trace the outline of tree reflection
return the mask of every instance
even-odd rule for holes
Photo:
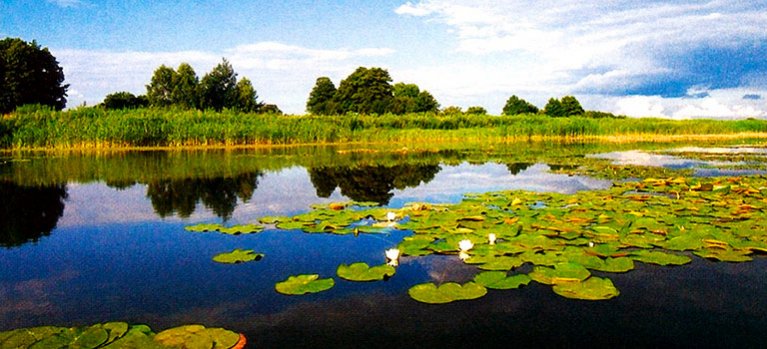
[[[27,187],[4,181],[0,181],[0,230],[0,246],[7,247],[19,246],[25,243],[38,241],[40,237],[49,235],[56,226],[64,211],[67,194],[67,189],[65,184],[37,187]]]
[[[442,168],[438,165],[405,165],[385,166],[332,167],[321,167],[309,169],[309,175],[319,197],[329,197],[336,188],[340,188],[341,194],[355,201],[367,201],[374,202],[384,205],[388,204],[393,195],[392,190],[418,186],[422,183],[429,183]]]
[[[260,172],[245,173],[232,177],[206,178],[193,178],[177,180],[173,179],[155,181],[148,184],[147,194],[156,213],[162,217],[177,214],[181,217],[187,218],[193,213],[198,202],[201,202],[218,216],[226,220],[230,218],[237,204],[237,198],[245,202],[250,199],[258,185],[258,178],[264,174]]]
[[[517,163],[513,163],[507,164],[507,167],[509,171],[512,175],[517,175],[517,174],[533,165],[532,163],[527,163],[519,162]]]

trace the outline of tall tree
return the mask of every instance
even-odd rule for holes
[[[375,67],[371,68],[359,67],[350,75],[345,79],[341,81],[336,94],[336,99],[340,105],[341,112],[356,112],[364,114],[381,114],[387,112],[393,96],[391,82],[392,80],[388,72],[384,69]]]
[[[418,112],[430,112],[435,113],[439,111],[440,106],[436,99],[427,91],[420,91],[416,98],[415,103],[416,104],[415,111]]]
[[[255,89],[249,79],[244,77],[236,83],[236,96],[233,107],[244,112],[258,112],[263,105],[257,101],[258,96]]]
[[[506,102],[505,106],[503,108],[503,115],[510,115],[529,114],[527,113],[533,114],[538,112],[538,108],[534,105],[530,103],[525,100],[520,98],[513,94]]]
[[[561,105],[565,116],[583,115],[585,112],[578,100],[573,96],[566,96],[561,99]]]
[[[177,80],[178,80],[176,71],[172,68],[162,65],[154,71],[150,84],[146,86],[147,90],[146,96],[149,101],[150,105],[158,107],[167,107],[174,104],[174,91]]]
[[[319,115],[330,115],[338,112],[336,103],[334,99],[336,88],[332,81],[327,77],[319,77],[316,81],[315,85],[310,93],[306,106],[308,113]]]
[[[430,112],[438,112],[439,104],[433,96],[427,91],[421,91],[419,87],[415,84],[397,83],[392,87],[393,93],[393,99],[389,111],[395,114]]]
[[[230,63],[224,58],[221,63],[217,65],[214,69],[203,77],[200,83],[201,108],[206,109],[211,109],[220,110],[224,108],[233,106],[237,93],[237,75],[234,71]]]
[[[42,48],[34,41],[28,43],[18,38],[6,38],[0,41],[0,92],[0,113],[7,113],[22,105],[29,104],[38,104],[47,105],[59,110],[63,109],[66,105],[66,91],[70,85],[64,84],[64,73],[56,59],[47,48]]]
[[[174,79],[171,96],[172,103],[183,108],[190,109],[198,108],[199,102],[199,80],[193,68],[187,63],[181,63],[177,69]]]
[[[544,114],[554,117],[561,117],[566,116],[562,105],[561,101],[555,98],[550,98],[544,108]]]

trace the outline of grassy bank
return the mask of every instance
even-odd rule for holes
[[[394,142],[470,140],[563,139],[603,139],[608,141],[667,140],[678,138],[752,136],[762,137],[767,135],[767,121],[754,119],[725,121],[711,120],[692,120],[680,121],[644,118],[640,119],[585,118],[581,117],[557,118],[535,115],[517,116],[455,115],[446,116],[427,114],[368,116],[353,115],[335,116],[291,116],[244,114],[231,111],[161,110],[151,109],[108,111],[97,108],[79,108],[61,112],[46,110],[25,110],[3,117],[0,121],[0,148],[11,149],[51,148],[59,149],[82,148],[148,147],[273,145],[298,144],[323,144],[353,142]]]

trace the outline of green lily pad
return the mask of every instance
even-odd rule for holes
[[[480,298],[486,294],[487,290],[485,287],[473,282],[469,282],[462,285],[450,282],[438,286],[432,283],[426,283],[417,285],[410,288],[408,292],[411,297],[415,300],[423,303],[434,304],[442,304],[462,300],[468,300]]]
[[[374,281],[381,280],[393,276],[396,271],[394,267],[386,264],[372,267],[365,263],[353,263],[355,264],[347,265],[343,264],[338,267],[337,274],[341,278],[352,281]]]
[[[275,288],[277,292],[288,295],[301,295],[309,293],[314,293],[324,291],[331,288],[336,284],[332,278],[320,279],[318,274],[305,274],[303,275],[291,276],[286,280],[275,285]]]
[[[529,275],[535,281],[545,284],[553,285],[555,284],[582,281],[588,278],[592,274],[584,266],[574,263],[558,263],[553,268],[537,266]]]
[[[508,276],[506,272],[500,271],[486,271],[480,273],[475,276],[474,281],[478,284],[490,289],[513,289],[518,288],[523,285],[527,285],[531,280],[530,276],[523,274],[519,274],[511,276]]]
[[[586,280],[578,282],[568,282],[555,284],[553,287],[554,292],[564,297],[568,298],[586,300],[604,300],[616,297],[621,293],[618,290],[613,284],[611,280],[606,278],[591,277]]]
[[[217,255],[212,258],[215,262],[227,264],[235,264],[247,262],[252,261],[257,261],[263,258],[265,254],[256,253],[252,250],[246,250],[236,249],[231,252],[223,253]]]
[[[192,232],[211,232],[218,231],[218,229],[223,228],[223,226],[219,224],[214,224],[202,223],[204,224],[200,224],[188,226],[185,227],[185,230]]]
[[[243,225],[236,225],[228,228],[224,227],[218,228],[218,232],[225,234],[232,235],[246,234],[257,233],[263,231],[264,227],[260,225],[250,224]]]
[[[658,251],[643,250],[632,251],[630,258],[636,261],[652,264],[663,265],[661,266],[672,265],[683,265],[691,262],[690,258],[686,256],[667,253]]]
[[[155,341],[167,347],[184,348],[198,348],[229,349],[236,345],[240,339],[239,334],[219,328],[207,328],[201,325],[187,325],[166,330],[161,332],[154,336]]]

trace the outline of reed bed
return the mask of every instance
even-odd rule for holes
[[[698,119],[682,121],[652,118],[593,118],[579,117],[555,118],[539,115],[506,116],[413,114],[405,115],[383,115],[295,116],[252,114],[226,110],[220,112],[210,111],[163,109],[105,110],[98,108],[80,108],[64,111],[54,111],[43,108],[28,108],[0,118],[0,149],[93,149],[136,147],[216,147],[270,145],[403,142],[433,141],[502,140],[587,140],[594,139],[615,142],[710,138],[755,137],[767,137],[767,121],[754,119],[734,120],[720,120]]]

